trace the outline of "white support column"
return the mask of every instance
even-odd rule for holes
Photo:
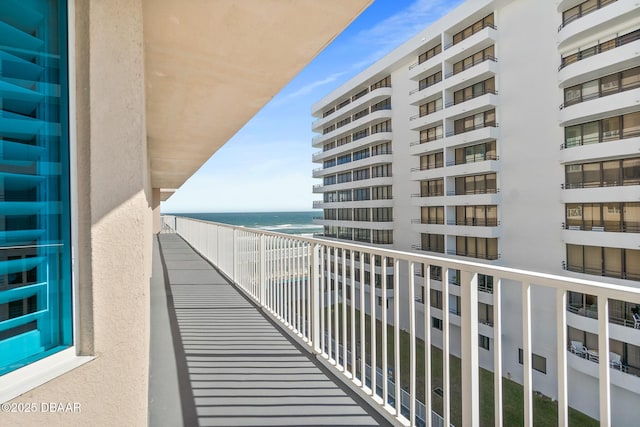
[[[237,270],[237,261],[238,257],[237,242],[237,230],[233,228],[232,234],[233,232],[233,237],[232,241],[233,249],[232,271],[232,277],[233,281],[237,283],[237,276],[236,278]]]
[[[566,299],[567,293],[565,289],[558,288],[556,294],[556,299],[557,305],[556,309],[557,315],[557,361],[558,415],[558,427],[568,427],[568,390],[567,383],[568,379],[567,364],[567,335],[566,312]]]
[[[533,409],[532,386],[532,364],[531,341],[531,308],[530,304],[531,290],[531,284],[524,282],[522,284],[522,308],[523,346],[522,350],[523,354],[523,371],[524,415],[524,427],[533,427]]]
[[[611,426],[610,378],[609,345],[609,329],[608,325],[609,313],[608,297],[605,295],[598,295],[597,301],[598,313],[598,350],[599,368],[600,422],[602,426]]]
[[[371,381],[371,386],[372,396],[376,396],[377,379],[376,376],[376,348],[377,344],[376,341],[376,323],[377,319],[376,310],[376,291],[375,280],[376,264],[375,260],[376,256],[374,254],[370,254],[370,258],[372,271],[370,275],[370,284],[369,282],[370,294],[370,339]],[[385,273],[381,264],[381,276]]]
[[[320,308],[319,304],[320,300],[320,295],[319,291],[320,285],[320,245],[314,244],[311,249],[310,282],[311,282],[310,303],[310,309],[309,318],[311,322],[312,333],[311,334],[313,351],[318,354],[321,354],[322,350],[320,346],[320,318],[319,314]]]
[[[415,290],[415,266],[413,262],[409,261],[409,326],[410,348],[410,387],[410,405],[409,418],[411,426],[415,424],[416,412],[416,401],[415,397],[417,396],[416,381],[416,313]]]
[[[401,378],[400,371],[401,367],[400,362],[400,303],[400,282],[399,278],[400,264],[400,260],[396,257],[394,260],[394,287],[393,291],[394,299],[394,371],[395,393],[396,416],[401,417]]]
[[[432,409],[432,390],[431,359],[431,320],[430,297],[431,282],[430,281],[430,274],[431,266],[426,264],[422,264],[424,291],[423,301],[424,307],[424,356],[425,388],[424,392],[425,400],[425,409],[426,427],[432,427],[432,419],[431,415]]]
[[[478,297],[477,293],[478,283],[478,274],[465,271],[461,271],[461,283],[462,301],[461,306],[462,310],[461,317],[461,347],[462,401],[462,424],[465,426],[479,426],[479,379],[478,356]]]
[[[387,277],[386,273],[387,257],[383,255],[381,263],[384,267],[385,272],[382,276],[382,286],[381,293],[382,297],[381,318],[382,328],[381,332],[382,366],[382,378],[383,382],[382,387],[383,391],[383,405],[388,405],[388,353],[387,349],[388,347],[387,324],[388,320],[387,299]]]
[[[450,333],[449,329],[450,325],[449,300],[449,269],[443,266],[444,273],[442,276],[442,313],[443,317],[442,322],[442,350],[443,372],[443,410],[444,426],[451,426],[450,405],[450,359],[449,355],[450,351]]]
[[[494,354],[494,418],[496,427],[502,427],[503,423],[503,413],[502,406],[503,399],[502,382],[502,311],[501,307],[502,279],[494,277],[493,298],[493,302],[494,324],[493,328],[494,336],[494,346],[493,350]]]

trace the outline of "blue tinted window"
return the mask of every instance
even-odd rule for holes
[[[0,5],[0,376],[71,345],[72,341],[72,317],[70,245],[67,44],[66,2],[53,0],[1,0]]]

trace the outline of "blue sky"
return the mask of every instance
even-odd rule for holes
[[[303,211],[311,210],[313,200],[320,199],[320,195],[312,193],[312,186],[321,181],[311,178],[312,169],[319,166],[311,162],[312,154],[318,149],[311,147],[311,124],[313,120],[310,111],[313,104],[436,20],[460,4],[464,0],[375,0],[373,4],[362,14],[230,140],[221,148],[166,202],[162,203],[161,210],[168,213],[193,212]]]

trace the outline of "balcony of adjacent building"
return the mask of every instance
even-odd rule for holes
[[[586,45],[561,53],[558,77],[560,87],[565,88],[606,75],[637,66],[637,59],[640,46],[640,29],[629,29],[610,34]]]
[[[364,109],[367,109],[385,99],[390,98],[392,94],[392,90],[391,86],[382,86],[374,89],[365,88],[352,96],[351,102],[342,108],[322,118],[315,120],[312,124],[312,131],[317,132],[321,132],[323,128],[339,122],[348,118],[354,119],[355,115]]]
[[[615,116],[621,116],[637,110],[640,99],[640,67],[635,67],[581,83],[564,89],[564,97],[565,101],[560,107],[560,115],[559,120],[561,126],[568,126],[602,119]],[[612,131],[617,130],[613,127]]]
[[[558,28],[558,47],[561,49],[568,45],[575,43],[581,39],[586,39],[603,32],[626,21],[638,20],[638,6],[635,0],[587,0],[574,5],[566,9],[565,7],[573,2],[562,1],[559,5],[559,9],[562,13],[562,22]]]
[[[547,301],[561,312],[569,311],[570,292],[594,295],[597,304],[615,311],[615,300],[640,305],[640,290],[633,286],[625,287],[505,268],[475,261],[437,256],[446,250],[435,237],[433,252],[409,253],[375,246],[374,230],[339,227],[327,230],[328,237],[343,238],[349,233],[352,242],[294,236],[165,216],[164,233],[159,236],[158,258],[163,260],[165,272],[153,275],[168,282],[155,286],[152,298],[165,312],[165,324],[153,322],[165,335],[167,347],[151,347],[164,357],[175,356],[173,372],[164,369],[155,381],[170,376],[169,388],[157,388],[154,396],[173,391],[167,403],[192,424],[213,422],[243,424],[264,422],[265,409],[278,424],[301,425],[309,420],[326,425],[426,425],[427,413],[432,425],[510,424],[514,418],[526,425],[534,425],[539,415],[532,410],[541,398],[531,380],[537,361],[521,357],[524,380],[508,378],[502,366],[512,349],[503,322],[521,322],[523,330],[530,335],[539,314],[532,312],[532,295],[545,289],[560,297]],[[583,359],[575,361],[566,346],[574,336],[567,322],[559,317],[558,336],[546,343],[557,349],[560,376],[550,396],[557,401],[547,415],[566,426],[578,416],[569,406],[569,380]],[[614,371],[593,387],[602,398],[600,407],[592,411],[596,418],[613,419],[619,384]],[[600,353],[595,376],[603,379],[601,366],[616,365],[619,343],[631,344],[612,334],[610,341],[599,340]],[[520,315],[506,319],[503,308],[506,289],[522,290]],[[519,346],[524,354],[548,353],[529,337]],[[639,334],[637,329],[598,319],[597,331],[620,326]],[[464,245],[477,256],[479,242],[465,238]],[[425,363],[434,369],[432,376],[424,376]],[[502,394],[503,387],[516,388],[517,392]],[[512,409],[512,394],[522,396]],[[425,347],[425,342],[439,343],[440,347]],[[488,259],[493,250],[490,244],[485,247]],[[424,280],[424,272],[428,270],[431,281]],[[375,258],[375,274],[369,274]],[[362,244],[368,237],[374,245]],[[633,376],[621,369],[617,373]]]

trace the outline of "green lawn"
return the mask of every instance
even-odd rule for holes
[[[523,426],[524,408],[523,387],[519,384],[503,377],[503,426]],[[494,426],[494,378],[492,372],[479,368],[480,403],[480,426]],[[451,423],[458,427],[462,426],[461,377],[460,359],[450,355],[450,391]],[[557,403],[544,396],[533,395],[534,422],[535,426],[557,426]],[[409,390],[410,338],[408,332],[400,331],[400,368],[401,385],[405,390]],[[416,383],[418,399],[424,402],[424,342],[416,338]],[[442,351],[432,345],[431,352],[432,390],[437,387],[442,387]],[[597,421],[569,407],[569,426],[599,426]],[[387,347],[388,367],[393,368],[394,327],[387,325]],[[382,340],[381,336],[382,326],[381,321],[376,321],[376,354],[377,366],[381,367]],[[370,344],[371,339],[370,317],[365,314],[365,343],[367,364],[371,363]],[[433,392],[432,397],[432,409],[442,415],[443,398]],[[359,339],[360,313],[356,309],[356,339]],[[338,331],[342,340],[342,309],[340,305],[338,311],[340,327]],[[351,314],[347,310],[347,334],[351,333]],[[327,314],[333,311],[328,307]]]

